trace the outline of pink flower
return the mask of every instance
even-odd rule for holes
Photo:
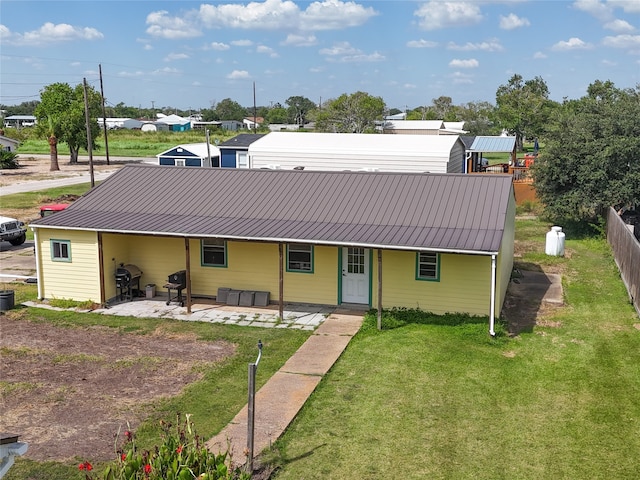
[[[147,475],[151,473],[151,466],[150,464],[146,464],[144,467],[144,471]]]
[[[183,449],[182,445],[179,445],[176,450],[176,451],[179,455],[181,453]]]

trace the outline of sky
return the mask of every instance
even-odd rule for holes
[[[100,92],[100,68],[106,103],[157,109],[168,107],[196,111],[228,98],[248,107],[257,106],[283,105],[290,96],[303,96],[317,103],[360,91],[384,98],[387,107],[404,110],[432,104],[433,98],[450,96],[454,104],[485,101],[495,104],[495,91],[517,73],[527,80],[539,76],[547,83],[551,100],[576,99],[585,95],[588,85],[597,80],[611,80],[618,88],[633,88],[640,84],[640,0],[568,0],[366,1],[323,0],[311,1],[272,0],[248,2],[218,1],[75,0],[62,1],[0,0],[0,104],[15,105],[39,98],[40,91],[50,83],[65,82],[73,86],[86,81]]]

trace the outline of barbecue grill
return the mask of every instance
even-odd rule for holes
[[[168,299],[165,305],[168,305],[172,302],[176,302],[180,304],[180,306],[184,306],[184,301],[182,295],[182,291],[186,286],[186,270],[182,270],[177,272],[173,273],[168,276],[168,282],[164,286],[168,291]],[[173,298],[171,294],[172,290],[176,290],[176,296]]]
[[[120,300],[133,300],[134,292],[138,292],[140,288],[140,278],[143,272],[139,267],[131,264],[120,264],[120,267],[116,269],[115,275],[116,289]]]

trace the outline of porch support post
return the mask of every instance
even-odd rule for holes
[[[98,232],[98,244],[99,266],[99,270],[100,292],[100,298],[99,300],[101,305],[105,305],[106,301],[105,286],[105,273],[104,266],[103,243],[103,239],[102,232]]]
[[[279,252],[279,316],[282,321],[284,316],[283,312],[284,308],[283,293],[283,273],[284,275],[283,268],[284,259],[283,250],[283,245],[281,242],[278,244]]]
[[[42,276],[42,270],[41,259],[40,257],[41,253],[39,241],[39,228],[33,229],[34,235],[34,243],[36,266],[37,288],[38,300],[44,300],[44,282]]]
[[[377,295],[378,299],[377,314],[377,326],[378,330],[381,330],[382,305],[382,249],[378,249],[378,288]]]
[[[185,236],[185,251],[186,259],[185,257],[186,275],[186,288],[187,292],[186,296],[187,306],[187,313],[191,313],[191,291],[190,268],[190,245],[189,238]]]
[[[496,256],[494,253],[491,257],[491,286],[490,305],[489,332],[492,337],[495,336],[494,324],[495,322],[495,314],[496,292]]]

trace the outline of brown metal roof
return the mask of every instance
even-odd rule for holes
[[[57,227],[71,229],[200,237],[213,237],[393,248],[487,253],[499,251],[512,189],[511,177],[505,175],[420,174],[369,172],[333,172],[202,168],[144,165],[127,165],[64,210],[30,223],[35,227]]]

